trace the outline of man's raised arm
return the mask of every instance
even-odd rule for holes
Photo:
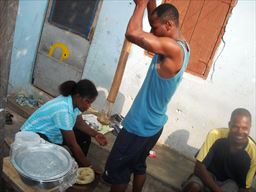
[[[153,11],[156,7],[156,0],[149,0],[148,4],[147,5],[148,18],[149,22],[150,22]]]

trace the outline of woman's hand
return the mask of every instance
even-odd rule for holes
[[[87,158],[83,152],[81,148],[77,142],[76,139],[73,129],[71,132],[71,130],[69,131],[61,130],[61,132],[63,136],[64,140],[68,147],[71,151],[79,165],[79,166],[86,167],[91,165],[90,161]]]
[[[103,146],[107,145],[107,141],[106,137],[102,134],[101,133],[97,133],[95,136],[96,141],[102,146]]]

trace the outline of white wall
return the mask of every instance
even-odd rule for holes
[[[255,1],[250,1],[240,0],[237,4],[233,11],[225,32],[224,39],[225,43],[222,42],[216,54],[214,64],[207,80],[204,80],[186,73],[180,86],[170,104],[168,112],[169,120],[159,141],[159,143],[165,144],[189,156],[193,156],[202,143],[209,130],[220,127],[227,127],[231,112],[238,107],[245,107],[251,111],[253,119],[253,126],[250,134],[256,139],[255,122]],[[116,48],[121,47],[124,32],[133,8],[127,1],[120,2],[112,1],[104,1],[103,6],[88,59],[86,64],[84,77],[92,78],[100,88],[105,90],[105,96],[110,87],[117,61],[119,52]],[[118,97],[114,107],[113,113],[120,112],[125,116],[143,81],[150,62],[150,58],[145,56],[143,50],[136,46],[133,46],[127,63],[125,72]],[[104,97],[99,97],[95,104],[98,110],[104,107]],[[144,23],[145,30],[149,30],[145,14]],[[110,10],[116,14],[114,16],[109,14]],[[123,26],[114,25],[117,23]],[[123,18],[121,23],[119,18]]]
[[[170,103],[168,112],[169,120],[159,141],[159,142],[167,145],[189,156],[193,155],[201,145],[206,135],[211,128],[227,127],[231,112],[238,107],[245,107],[251,111],[253,119],[253,123],[251,131],[251,136],[256,140],[255,117],[255,30],[255,1],[251,1],[239,0],[233,11],[225,32],[224,39],[225,43],[222,42],[215,57],[215,62],[209,75],[207,80],[201,79],[186,73],[180,86]],[[126,113],[142,81],[142,78],[148,65],[148,59],[143,59],[143,52],[136,47],[133,51],[129,58],[122,86],[120,91],[126,96],[126,101],[122,113]]]

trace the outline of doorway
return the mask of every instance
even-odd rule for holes
[[[81,79],[93,34],[94,28],[95,28],[98,15],[102,2],[102,0],[83,0],[85,1],[77,0],[68,1],[54,0],[50,0],[49,3],[40,41],[37,53],[33,75],[33,85],[36,87],[53,96],[57,96],[59,94],[58,90],[58,86],[65,81],[70,80],[77,81]]]

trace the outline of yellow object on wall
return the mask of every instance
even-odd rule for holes
[[[48,55],[50,57],[52,57],[53,54],[55,49],[57,48],[61,48],[62,52],[62,54],[59,60],[62,61],[66,60],[69,56],[70,54],[69,48],[67,47],[68,46],[62,43],[58,42],[54,44],[50,47],[50,49]]]

